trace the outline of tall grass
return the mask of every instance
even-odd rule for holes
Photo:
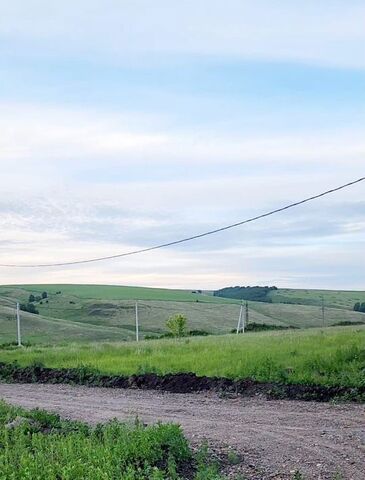
[[[48,347],[34,347],[10,350],[0,350],[0,361],[7,362],[17,361],[22,367],[37,362],[49,367],[60,368],[70,368],[82,366],[88,366],[107,374],[131,374],[152,372],[160,374],[183,372],[193,372],[199,375],[226,377],[236,379],[249,377],[262,381],[276,381],[288,383],[304,383],[349,386],[365,386],[365,327],[338,327],[330,329],[315,329],[297,331],[248,333],[244,335],[231,335],[174,340],[145,341],[138,343],[105,343]]]

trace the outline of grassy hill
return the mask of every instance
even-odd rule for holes
[[[251,300],[265,302],[320,306],[323,300],[326,307],[340,308],[352,310],[356,302],[365,302],[365,291],[330,290],[308,289],[288,289],[272,287],[227,287],[211,293],[223,298]]]
[[[321,305],[322,299],[323,298],[325,305],[330,307],[348,309],[352,310],[355,303],[358,302],[365,302],[365,291],[326,290],[308,289],[278,289],[269,293],[269,298],[275,303],[288,303],[308,305]]]
[[[194,293],[197,290],[184,290],[155,288],[128,286],[90,285],[64,284],[37,284],[35,285],[20,285],[0,286],[0,295],[3,296],[17,297],[25,301],[28,297],[30,293],[36,294],[40,294],[45,290],[52,296],[57,294],[57,292],[61,292],[63,296],[72,297],[76,297],[82,299],[109,300],[147,300],[176,301],[194,302],[198,300],[199,302],[220,303],[232,303],[232,300],[226,299],[217,299],[209,295]]]
[[[22,328],[24,340],[36,343],[66,343],[72,341],[113,341],[130,340],[134,339],[135,323],[135,300],[139,300],[139,319],[141,336],[164,334],[166,321],[171,315],[182,313],[187,316],[189,330],[203,330],[215,334],[226,334],[236,327],[241,302],[205,294],[193,293],[187,290],[177,290],[114,286],[82,285],[18,285],[0,287],[0,344],[14,340],[16,332],[14,310],[10,304],[17,299],[23,303],[27,302],[30,294],[39,295],[45,290],[48,294],[48,298],[34,304],[41,314],[35,315],[22,311]],[[249,321],[262,324],[270,324],[303,328],[323,326],[321,308],[315,303],[320,291],[302,290],[281,290],[272,291],[274,303],[249,302]],[[327,292],[330,296],[325,301],[325,326],[337,324],[341,322],[365,322],[365,314],[351,311],[353,301],[357,296],[361,300],[365,295],[360,292]],[[295,300],[309,303],[305,304],[293,304]],[[281,298],[292,303],[278,303]],[[348,302],[348,307],[343,306]]]

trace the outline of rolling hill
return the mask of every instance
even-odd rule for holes
[[[135,323],[135,300],[139,300],[139,319],[141,336],[150,335],[158,335],[166,331],[165,322],[172,314],[181,313],[187,315],[189,330],[203,330],[215,334],[226,334],[236,327],[240,305],[239,301],[186,290],[177,290],[115,286],[81,285],[17,285],[0,287],[0,344],[14,340],[16,331],[14,310],[11,306],[16,299],[23,303],[27,302],[30,294],[39,295],[46,290],[48,298],[34,303],[40,315],[21,312],[23,339],[33,343],[66,343],[70,341],[113,341],[130,340],[134,339]],[[365,299],[365,293],[359,292],[304,290],[279,289],[271,292],[273,303],[249,302],[249,322],[304,328],[322,326],[321,295],[325,297],[325,327],[343,322],[365,322],[365,314],[352,311],[353,303],[358,299]]]

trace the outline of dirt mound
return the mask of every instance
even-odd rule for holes
[[[129,376],[103,375],[97,371],[85,367],[72,369],[55,369],[47,368],[41,365],[34,365],[27,367],[20,367],[16,364],[0,363],[0,379],[10,382],[23,383],[46,383],[73,384],[114,388],[125,388],[151,390],[157,390],[175,393],[186,393],[208,391],[213,391],[223,394],[233,394],[245,396],[255,396],[260,395],[270,399],[286,399],[327,401],[337,398],[343,398],[349,400],[363,401],[365,397],[365,386],[356,388],[315,385],[289,384],[261,382],[251,379],[233,380],[225,378],[198,376],[193,373],[166,374],[161,376],[153,373]]]

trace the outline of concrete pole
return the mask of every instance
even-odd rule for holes
[[[241,301],[241,304],[240,309],[238,322],[237,326],[237,330],[236,332],[237,334],[239,333],[241,329],[242,319],[243,309],[243,305]]]
[[[139,325],[138,308],[138,301],[136,301],[135,304],[135,324],[136,338],[136,342],[139,342]]]
[[[16,310],[17,328],[17,340],[18,346],[22,346],[21,339],[20,321],[20,307],[19,302],[17,302],[16,306]]]

